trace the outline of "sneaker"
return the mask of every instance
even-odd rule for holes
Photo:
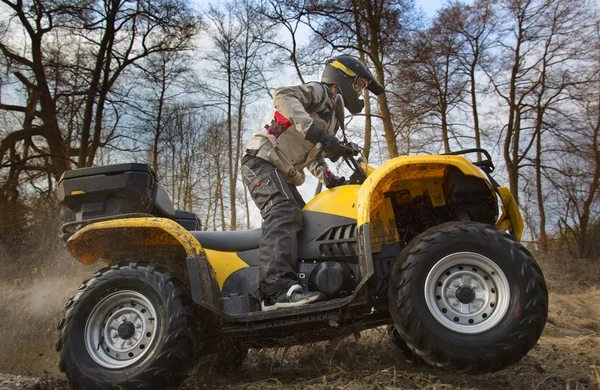
[[[297,307],[320,301],[325,297],[321,292],[305,292],[300,285],[297,284],[292,286],[286,291],[284,291],[268,299],[261,302],[261,311],[269,311],[279,309]]]

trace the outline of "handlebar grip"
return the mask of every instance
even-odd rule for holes
[[[356,156],[360,153],[360,148],[357,144],[349,142],[342,144],[344,151],[344,153],[345,157],[349,157]]]

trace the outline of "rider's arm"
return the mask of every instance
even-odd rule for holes
[[[328,95],[325,87],[318,83],[308,83],[302,85],[278,88],[274,93],[273,102],[276,110],[290,121],[295,129],[305,135],[314,121],[309,112],[323,110],[328,100]]]
[[[316,177],[321,183],[327,187],[330,185],[330,179],[333,175],[329,169],[327,164],[321,155],[319,154],[316,159],[311,160],[307,163],[306,167],[312,175]]]

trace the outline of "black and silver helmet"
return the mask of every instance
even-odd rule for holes
[[[364,101],[358,97],[362,96],[362,91],[365,87],[376,95],[379,95],[385,91],[374,76],[360,60],[351,56],[339,56],[329,59],[326,65],[325,69],[322,75],[321,82],[338,86],[343,98],[345,107],[353,114],[357,114],[361,112],[364,107]]]

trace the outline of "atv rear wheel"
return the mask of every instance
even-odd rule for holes
[[[537,342],[545,325],[548,309],[548,292],[541,270],[529,252],[511,236],[490,225],[467,221],[446,223],[428,230],[415,238],[401,253],[390,278],[389,296],[390,310],[399,334],[411,349],[425,361],[435,366],[476,374],[497,371],[519,361]]]
[[[151,388],[162,389],[179,385],[185,378],[196,362],[197,350],[197,334],[191,311],[191,303],[182,284],[171,276],[165,269],[141,264],[132,263],[112,266],[100,271],[80,286],[78,294],[68,301],[63,319],[59,322],[60,338],[56,346],[60,354],[60,368],[66,375],[74,388]]]

